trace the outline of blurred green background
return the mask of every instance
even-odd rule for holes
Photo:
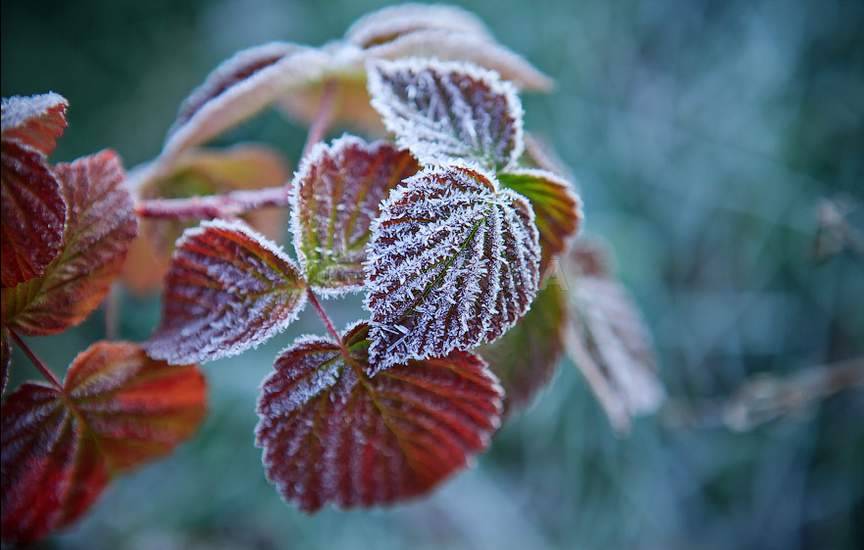
[[[575,172],[586,206],[588,234],[603,235],[617,250],[619,272],[643,308],[661,357],[661,375],[675,406],[698,409],[723,400],[753,374],[782,373],[864,355],[864,263],[848,253],[817,263],[812,254],[820,198],[864,199],[864,1],[555,1],[486,0],[460,3],[484,19],[500,41],[527,57],[559,82],[553,95],[525,97],[526,127],[545,134]],[[278,352],[300,333],[321,332],[320,323],[307,311],[297,326],[254,352],[206,366],[212,411],[199,435],[170,458],[117,481],[81,524],[45,544],[56,548],[117,549],[229,548],[712,549],[862,548],[864,543],[864,398],[861,391],[845,393],[744,434],[707,420],[682,427],[665,414],[638,420],[630,437],[617,438],[580,375],[568,360],[534,407],[505,426],[474,468],[457,476],[428,498],[390,509],[305,515],[281,501],[265,480],[252,434],[256,390]],[[317,44],[339,37],[356,17],[388,3],[362,0],[226,0],[202,1],[150,0],[2,1],[2,96],[55,91],[70,99],[69,126],[53,160],[68,160],[108,146],[117,149],[129,168],[156,155],[181,100],[216,64],[236,50],[275,39]],[[218,140],[223,144],[249,140],[270,142],[296,163],[306,130],[270,111]],[[84,325],[61,336],[31,340],[34,347],[59,373],[84,346],[105,335],[99,312]],[[158,303],[122,296],[121,338],[146,339],[158,319]],[[13,384],[36,374],[16,351]],[[355,302],[335,311],[339,325],[359,316]]]

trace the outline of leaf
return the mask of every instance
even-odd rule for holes
[[[4,136],[2,143],[2,171],[0,175],[0,209],[2,213],[2,272],[2,287],[11,287],[42,275],[47,267],[59,255],[63,242],[63,232],[67,207],[62,195],[59,183],[48,167],[41,153],[13,141],[7,141]]]
[[[185,150],[203,143],[252,116],[271,104],[289,88],[307,81],[319,79],[328,58],[324,53],[315,49],[288,43],[274,42],[240,51],[220,65],[210,73],[203,84],[193,91],[181,106],[162,151],[161,164],[168,166]]]
[[[223,150],[205,149],[192,149],[183,153],[165,174],[159,176],[147,166],[136,168],[128,178],[139,199],[184,198],[228,193],[239,190],[250,190],[280,186],[290,178],[290,170],[281,155],[267,146],[255,144],[243,144]],[[123,280],[130,289],[140,295],[160,288],[164,277],[168,270],[175,243],[185,229],[195,224],[179,221],[142,219],[140,234],[131,247],[123,272]],[[251,211],[241,217],[252,227],[277,243],[284,230],[284,213],[276,207]]]
[[[48,93],[26,97],[16,96],[2,99],[2,140],[16,143],[25,148],[39,153],[44,157],[49,156],[55,148],[57,139],[62,135],[67,125],[66,114],[68,103],[66,99],[55,93]]]
[[[9,341],[10,335],[9,337],[8,329],[4,326],[0,326],[0,395],[5,394],[5,389],[8,383],[11,364],[11,346]]]
[[[583,217],[580,199],[571,190],[570,183],[548,171],[533,169],[517,169],[507,172],[498,174],[499,181],[504,186],[515,191],[530,201],[535,214],[535,221],[539,231],[541,250],[540,273],[543,278],[549,273],[553,260],[566,249],[569,240],[578,232]]]
[[[572,171],[548,141],[539,135],[525,132],[524,139],[525,146],[522,159],[522,164],[530,168],[536,168],[553,173],[567,181],[572,182],[576,181]]]
[[[494,340],[515,324],[528,309],[538,289],[540,251],[533,213],[527,200],[509,190],[498,190],[494,177],[465,166],[431,167],[406,180],[381,205],[381,214],[372,225],[372,239],[367,249],[366,281],[368,290],[366,304],[372,315],[370,355],[376,372],[410,358],[441,357],[456,349],[468,349]]]
[[[177,445],[193,435],[205,415],[205,381],[195,365],[173,366],[148,359],[139,346],[124,342],[98,342],[76,357],[69,369],[62,389],[39,383],[25,383],[5,400],[2,407],[2,533],[4,542],[31,542],[76,521],[93,505],[112,477],[170,453]]]
[[[514,163],[522,151],[522,108],[514,87],[500,80],[496,74],[474,65],[428,60],[410,59],[392,62],[380,61],[369,66],[369,88],[373,106],[381,115],[388,130],[395,134],[400,147],[410,149],[422,164],[448,163],[458,160],[481,164],[485,169],[498,170]]]
[[[665,391],[657,373],[656,359],[650,337],[637,307],[624,287],[605,272],[607,263],[604,252],[593,243],[582,240],[576,244],[565,265],[565,274],[570,285],[569,319],[565,335],[566,348],[571,359],[585,376],[615,429],[620,432],[629,431],[631,417],[654,413],[665,399]]]
[[[104,151],[66,164],[58,164],[55,169],[68,210],[62,253],[50,264],[43,276],[11,288],[3,289],[2,296],[3,323],[28,335],[55,334],[80,323],[102,302],[114,279],[121,271],[129,245],[136,235],[137,227],[130,196],[123,184],[125,175],[120,160],[113,151]]]
[[[276,359],[275,371],[264,381],[258,403],[259,422],[256,431],[256,445],[262,448],[266,475],[286,500],[296,502],[304,511],[313,512],[328,502],[344,508],[390,504],[424,494],[467,464],[471,456],[485,449],[499,422],[501,389],[481,358],[468,352],[454,352],[443,358],[412,361],[370,378],[367,374],[368,324],[361,322],[346,330],[342,345],[326,338],[302,337]]]
[[[438,5],[404,4],[385,7],[360,18],[349,28],[345,35],[347,41],[362,48],[367,48],[391,42],[408,34],[422,30],[437,29],[463,33],[492,39],[485,25],[477,16],[456,6]]]
[[[417,172],[418,165],[409,152],[382,141],[369,144],[356,137],[344,136],[328,147],[322,143],[315,148],[301,167],[294,180],[293,230],[295,247],[300,264],[309,282],[318,293],[335,295],[363,289],[365,250],[370,234],[370,224],[379,212],[379,204],[396,185]]]
[[[176,364],[209,361],[238,354],[259,344],[285,329],[294,320],[305,305],[305,283],[297,267],[279,247],[241,222],[215,220],[203,223],[197,228],[187,230],[177,245],[165,283],[161,324],[146,346],[150,356]]]
[[[511,329],[494,343],[478,348],[477,353],[485,359],[505,390],[504,417],[515,411],[523,409],[530,405],[540,390],[549,383],[557,369],[563,348],[567,295],[557,277],[550,277],[539,292],[527,314]]]

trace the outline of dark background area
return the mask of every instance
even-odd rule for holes
[[[780,375],[864,355],[864,262],[848,253],[817,263],[812,251],[820,199],[864,200],[864,3],[857,1],[551,1],[485,0],[463,4],[486,22],[497,38],[554,77],[559,85],[551,95],[525,95],[526,127],[546,135],[574,171],[586,206],[587,233],[604,237],[616,247],[618,271],[643,308],[661,357],[661,374],[673,406],[708,410],[760,372]],[[253,438],[255,394],[276,353],[300,333],[320,332],[319,323],[306,311],[300,323],[258,350],[207,366],[211,414],[199,435],[170,458],[117,481],[81,524],[46,544],[59,548],[254,548],[735,549],[861,548],[864,541],[864,396],[849,391],[743,434],[709,421],[681,427],[666,412],[637,421],[629,438],[616,437],[580,374],[568,360],[534,407],[505,426],[476,467],[457,476],[428,498],[390,509],[344,512],[329,509],[310,517],[285,504],[265,480]],[[2,96],[56,91],[70,100],[69,126],[52,160],[68,160],[109,146],[119,151],[128,169],[156,155],[181,100],[219,62],[238,49],[277,39],[316,45],[339,37],[356,17],[387,3],[370,1],[221,0],[180,2],[173,0],[2,1]],[[296,164],[306,131],[274,110],[219,138],[219,145],[250,140],[272,143]],[[100,313],[79,328],[57,337],[31,339],[33,347],[59,373],[85,345],[105,335]],[[121,337],[143,341],[158,320],[158,302],[123,295]],[[36,375],[16,351],[12,384]],[[341,325],[359,316],[356,302],[336,313]]]

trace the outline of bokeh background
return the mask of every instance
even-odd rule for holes
[[[308,311],[297,326],[252,353],[207,365],[212,410],[200,434],[171,457],[118,481],[79,525],[44,544],[48,547],[94,549],[253,548],[687,549],[864,548],[864,394],[848,391],[741,434],[714,420],[710,411],[755,374],[783,374],[864,355],[864,262],[849,253],[816,262],[813,253],[820,199],[864,200],[864,3],[853,1],[728,1],[484,0],[461,3],[484,19],[500,41],[521,53],[558,80],[551,96],[525,96],[526,124],[553,142],[578,179],[587,212],[587,233],[604,236],[617,249],[618,271],[641,305],[655,338],[670,404],[661,414],[637,421],[629,438],[616,437],[576,368],[567,360],[535,406],[505,426],[477,464],[426,499],[389,509],[305,515],[283,503],[265,480],[252,435],[256,391],[277,352],[300,333],[320,332],[319,322]],[[78,0],[2,1],[2,95],[59,91],[70,100],[69,126],[53,160],[69,160],[105,147],[116,148],[129,168],[156,155],[181,100],[216,64],[236,50],[274,39],[319,44],[339,36],[356,17],[387,3],[364,0]],[[296,164],[306,130],[270,111],[218,140],[220,144],[251,140],[274,144]],[[105,334],[99,312],[84,325],[62,336],[30,340],[57,373],[84,347]],[[122,294],[121,338],[145,339],[158,319],[158,302]],[[13,383],[36,374],[16,351]],[[358,317],[355,303],[335,312],[340,325]]]

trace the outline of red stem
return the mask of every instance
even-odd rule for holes
[[[13,340],[17,345],[27,356],[34,366],[38,369],[45,379],[53,385],[57,390],[62,391],[63,389],[61,382],[56,376],[32,350],[14,330],[9,329],[9,332]]]
[[[321,304],[311,287],[307,287],[307,296],[308,300],[312,305],[325,325],[329,334],[342,346],[341,341],[342,340],[332,321]]]
[[[179,220],[191,220],[235,217],[252,210],[269,207],[278,207],[283,208],[290,205],[291,184],[289,182],[282,186],[266,188],[257,190],[235,191],[220,195],[205,196],[180,199],[153,199],[140,201],[136,207],[136,214],[143,218]]]
[[[314,145],[323,139],[332,121],[334,113],[335,99],[337,88],[337,83],[331,80],[325,83],[318,110],[314,119],[311,123],[303,150],[301,158],[306,157]]]

